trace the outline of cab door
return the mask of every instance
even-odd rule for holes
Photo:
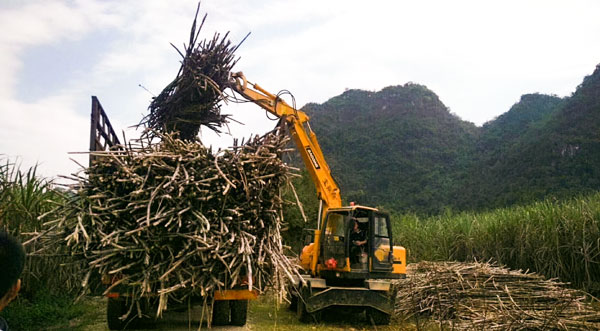
[[[325,230],[321,237],[321,262],[334,268],[344,268],[346,264],[346,243],[345,238],[346,232],[346,227],[348,217],[344,213],[332,212],[327,215],[324,226]]]
[[[370,235],[371,249],[371,266],[373,271],[391,271],[393,268],[393,252],[391,244],[392,242],[391,233],[391,226],[389,217],[387,214],[375,212],[372,215],[370,223],[372,231],[369,231]]]

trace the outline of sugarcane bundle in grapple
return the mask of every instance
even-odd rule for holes
[[[149,114],[142,120],[142,124],[161,133],[178,132],[181,139],[195,140],[202,125],[219,132],[221,126],[227,123],[228,115],[222,115],[220,111],[220,102],[226,98],[223,92],[228,85],[231,70],[237,61],[234,53],[239,45],[235,46],[228,38],[228,32],[222,37],[217,32],[212,39],[198,42],[198,36],[206,18],[206,14],[197,30],[196,27],[196,18],[192,26],[189,43],[184,52],[177,50],[182,57],[181,66],[176,77],[152,102],[149,107]]]

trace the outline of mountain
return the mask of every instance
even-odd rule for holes
[[[462,120],[451,113],[434,92],[421,85],[412,83],[388,87],[378,92],[350,90],[321,104],[311,103],[303,107],[318,138],[326,158],[347,202],[354,201],[362,204],[386,207],[393,210],[423,214],[437,214],[448,209],[459,210],[492,208],[527,202],[550,196],[565,197],[600,189],[600,65],[591,76],[587,76],[571,97],[564,98],[539,94],[526,94],[506,113],[480,127]]]
[[[561,198],[600,190],[600,65],[593,74],[587,77],[571,96],[562,100],[553,97],[537,95],[533,100],[521,100],[519,107],[525,106],[535,112],[539,118],[531,121],[526,129],[521,129],[505,123],[497,123],[496,132],[492,132],[496,123],[491,123],[487,129],[484,125],[480,145],[490,141],[489,136],[508,136],[505,143],[497,141],[489,145],[496,154],[492,156],[488,155],[484,162],[477,165],[486,172],[475,175],[476,185],[486,189],[479,193],[486,197],[487,202],[479,205],[501,206],[528,202],[551,196]],[[510,116],[513,111],[519,112],[515,107],[505,115]],[[479,156],[486,154],[480,151]]]
[[[421,85],[409,83],[405,85],[388,87],[378,92],[350,90],[322,104],[308,104],[303,109],[311,118],[311,126],[319,138],[320,144],[346,200],[369,205],[383,204],[393,209],[423,212],[440,211],[447,205],[447,194],[455,184],[448,174],[463,166],[477,136],[478,129],[474,124],[463,121],[449,112],[435,93]]]
[[[510,110],[492,121],[485,123],[482,128],[482,133],[478,143],[478,147],[481,153],[488,153],[492,151],[495,153],[502,153],[503,150],[516,142],[523,134],[548,118],[562,101],[560,97],[544,95],[536,93],[523,95],[518,103],[512,106]]]
[[[557,109],[563,100],[557,97],[539,94],[527,94],[522,96],[519,102],[512,106],[510,110],[494,120],[483,125],[474,152],[469,157],[471,161],[470,166],[463,169],[457,169],[460,174],[460,183],[453,194],[454,198],[453,207],[460,209],[479,209],[486,206],[493,207],[513,204],[517,199],[514,193],[506,193],[516,184],[515,179],[510,177],[512,170],[524,162],[517,157],[508,157],[518,154],[522,148],[531,142],[530,138],[531,132],[537,132]]]

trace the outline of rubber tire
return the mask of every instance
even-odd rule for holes
[[[114,298],[108,298],[107,307],[107,322],[109,330],[123,330],[127,323],[119,318],[126,313],[125,301],[120,299]]]
[[[230,302],[231,316],[231,320],[230,324],[236,326],[244,326],[247,320],[248,300],[233,300]]]
[[[212,325],[220,326],[229,324],[229,317],[230,309],[228,300],[217,300],[213,302],[212,321]]]
[[[309,313],[307,312],[305,304],[302,298],[298,298],[296,306],[296,315],[298,319],[301,323],[306,323],[310,322]]]
[[[369,307],[366,310],[366,318],[368,323],[372,323],[376,325],[389,325],[390,323],[391,318],[390,314],[387,314],[376,309]]]
[[[313,322],[318,323],[320,320],[321,315],[320,312],[308,313],[306,309],[305,302],[301,299],[303,298],[298,298],[297,300],[296,309],[296,313],[298,320],[302,323],[309,323]]]

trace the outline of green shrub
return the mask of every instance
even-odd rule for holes
[[[29,298],[20,296],[5,309],[2,311],[2,315],[7,321],[11,330],[17,331],[22,330],[43,330],[50,326],[55,326],[59,324],[68,325],[69,320],[84,314],[85,307],[74,303],[72,295],[66,294],[58,294],[54,292],[38,290]]]

